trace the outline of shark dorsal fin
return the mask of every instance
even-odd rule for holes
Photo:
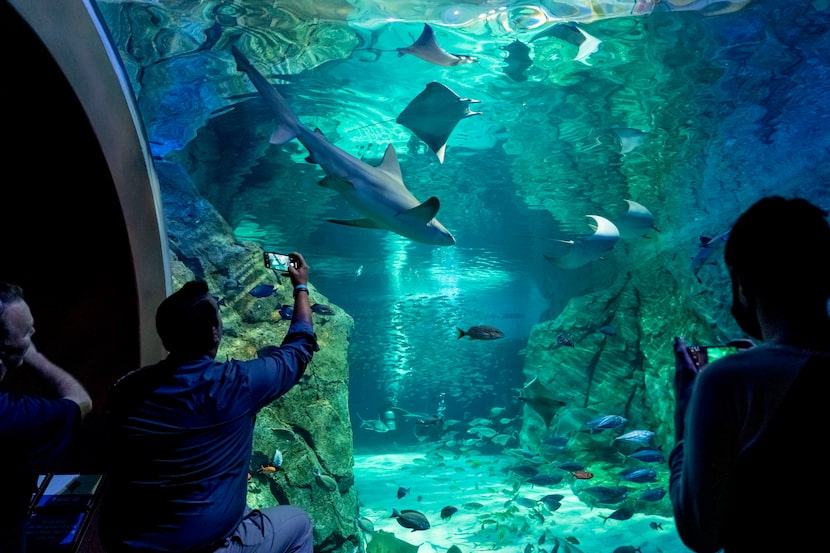
[[[402,213],[404,215],[428,222],[434,218],[435,218],[440,207],[440,203],[437,197],[433,196],[421,204]]]
[[[381,164],[376,168],[391,175],[401,181],[402,181],[402,174],[396,152],[391,142],[386,149]]]

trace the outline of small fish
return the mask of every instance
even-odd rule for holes
[[[710,261],[712,254],[725,245],[731,231],[731,228],[713,238],[704,236],[699,236],[699,249],[697,253],[692,259],[691,264],[693,273],[699,282],[702,282],[698,275],[703,265]]]
[[[277,467],[272,464],[268,464],[266,465],[261,465],[257,472],[263,473],[271,473],[276,472],[277,468]]]
[[[328,305],[316,303],[311,306],[311,310],[315,313],[323,315],[335,315],[334,309]]]
[[[393,508],[390,518],[396,518],[398,523],[405,528],[410,528],[413,532],[419,530],[425,530],[430,528],[430,524],[426,516],[421,512],[414,510],[405,509],[399,512],[397,509]]]
[[[410,492],[411,488],[407,488],[399,487],[397,491],[397,498],[400,499],[407,495]]]
[[[464,504],[463,506],[470,509],[479,509],[483,507],[483,504],[473,501],[474,502],[469,502]]]
[[[557,464],[557,468],[564,471],[569,472],[584,470],[585,466],[584,464],[579,462],[573,461],[568,461]]]
[[[557,344],[561,346],[571,347],[575,347],[575,344],[571,338],[564,334],[557,335]]]
[[[278,449],[277,449],[273,457],[272,461],[272,465],[276,467],[278,467],[282,466],[283,462],[283,456],[282,452]]]
[[[590,433],[594,433],[602,431],[602,430],[618,428],[626,424],[629,420],[624,417],[617,415],[606,415],[587,422],[584,425]]]
[[[622,507],[612,512],[609,516],[599,515],[606,523],[608,519],[624,521],[629,519],[633,516],[634,512],[633,510],[627,507]]]
[[[526,484],[527,483],[544,486],[550,486],[555,485],[561,482],[563,478],[561,475],[547,474],[538,473],[525,480]]]
[[[651,442],[656,434],[652,431],[646,430],[634,430],[614,438],[614,442],[622,442],[636,444],[643,444]]]
[[[366,517],[360,516],[355,519],[357,524],[359,528],[365,532],[370,533],[374,533],[374,525],[372,521]]]
[[[329,491],[333,491],[338,488],[337,482],[334,478],[328,475],[321,473],[320,469],[315,469],[315,479],[318,485]]]
[[[355,270],[354,275],[354,279],[357,280],[363,273],[364,267],[365,266],[361,265]]]
[[[292,305],[286,304],[282,304],[279,309],[279,313],[282,320],[291,320],[293,316],[293,312],[294,310]]]
[[[275,293],[275,286],[268,284],[258,284],[249,290],[249,294],[257,298],[263,298],[271,296]]]
[[[621,546],[614,549],[613,553],[637,553],[641,551],[642,550],[638,547],[630,546],[631,545],[627,545],[625,546]]]
[[[655,482],[657,475],[656,471],[649,469],[638,469],[622,474],[621,476],[621,480],[637,483]]]
[[[651,449],[642,449],[644,450],[639,450],[627,456],[628,457],[637,459],[644,462],[664,462],[665,458],[663,452],[659,450]]]
[[[651,521],[649,524],[650,528],[654,530],[661,530],[663,529],[661,523],[655,521]]]
[[[461,549],[457,546],[456,545],[452,545],[452,546],[448,548],[447,553],[462,553]]]
[[[500,330],[492,326],[481,325],[470,327],[466,332],[460,328],[457,328],[458,334],[458,339],[467,336],[472,340],[493,340],[502,338],[505,334]]]
[[[458,510],[456,507],[449,505],[441,509],[440,515],[442,520],[446,520],[451,518],[453,514],[455,514]]]
[[[603,325],[597,329],[597,331],[608,336],[614,336],[618,333],[617,332],[615,328],[609,325]]]
[[[661,488],[655,488],[643,491],[641,495],[639,496],[639,500],[643,501],[652,502],[658,501],[663,498],[666,494],[665,489]]]
[[[532,553],[534,549],[534,548],[533,544],[529,543],[527,543],[523,551],[523,553]]]
[[[416,501],[421,502],[422,502],[423,496],[419,495],[418,497],[417,495]]]
[[[573,476],[577,479],[589,479],[593,478],[594,474],[592,472],[581,470],[580,470],[572,472]]]
[[[576,537],[572,536],[569,536],[565,538],[565,542],[566,541],[569,543],[576,545],[580,544],[580,542]]]

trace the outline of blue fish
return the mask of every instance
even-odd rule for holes
[[[587,422],[584,425],[589,432],[593,433],[608,429],[613,429],[618,428],[626,424],[628,420],[622,416],[616,415],[606,415]]]
[[[626,457],[628,457],[637,459],[644,462],[664,462],[665,458],[663,452],[659,450],[649,449],[645,449],[634,452]]]
[[[323,304],[315,303],[311,307],[312,312],[323,315],[334,315],[335,313],[334,309],[327,305]]]
[[[621,477],[622,480],[631,482],[640,483],[652,482],[656,480],[657,475],[656,471],[649,469],[637,469],[626,472],[625,470]]]
[[[291,320],[293,316],[293,306],[286,304],[282,304],[279,310],[280,316],[282,320]]]
[[[563,475],[545,474],[539,473],[528,478],[525,482],[536,485],[546,486],[550,486],[555,485],[561,482],[563,478]]]
[[[275,286],[268,284],[258,284],[252,288],[248,293],[257,298],[263,298],[271,296],[275,293]]]
[[[649,489],[642,492],[638,499],[642,501],[653,502],[659,501],[661,499],[666,495],[665,489],[661,488],[655,488],[653,489]]]

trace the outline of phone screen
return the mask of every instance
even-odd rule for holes
[[[264,252],[264,263],[266,268],[270,268],[279,271],[287,271],[291,262],[289,256],[286,254],[282,254],[274,252]]]
[[[692,359],[696,367],[700,368],[727,355],[740,351],[739,347],[731,345],[713,345],[709,346],[690,346],[687,348]]]

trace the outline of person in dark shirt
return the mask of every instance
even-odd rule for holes
[[[293,252],[288,272],[294,287],[294,311],[288,331],[279,347],[262,348],[256,360],[216,362],[223,327],[217,303],[203,280],[190,281],[162,302],[156,314],[156,328],[169,355],[162,362],[130,372],[117,382],[108,399],[107,419],[109,452],[99,524],[100,541],[108,553],[132,553],[142,551],[204,553],[242,551],[250,553],[313,552],[312,523],[306,511],[289,504],[254,510],[246,506],[247,481],[256,413],[298,383],[317,348],[307,290],[308,267],[302,255]]]
[[[33,316],[24,298],[22,288],[14,283],[0,282],[0,445],[0,471],[4,481],[0,495],[0,553],[21,553],[25,551],[25,534],[29,503],[36,488],[37,475],[69,466],[72,458],[72,447],[79,437],[82,419],[92,411],[92,400],[82,384],[69,373],[56,365],[38,351],[31,340],[35,332]],[[37,392],[28,391],[26,386],[16,385],[25,381],[36,386]]]
[[[825,538],[826,499],[830,490],[823,468],[825,404],[830,378],[830,318],[827,311],[830,294],[830,231],[826,212],[803,199],[775,196],[759,200],[737,219],[725,246],[725,260],[732,282],[732,314],[742,330],[761,345],[721,358],[696,370],[683,338],[675,338],[675,408],[676,444],[670,456],[670,494],[678,531],[684,543],[696,553],[710,553],[722,549],[727,553],[819,550]]]

